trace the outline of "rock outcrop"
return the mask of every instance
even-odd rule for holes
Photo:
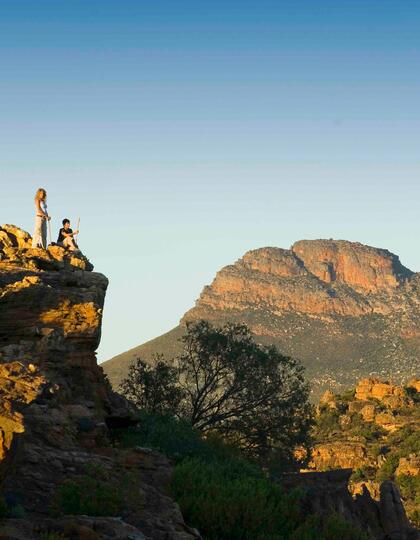
[[[95,352],[100,341],[102,313],[108,281],[102,274],[92,272],[93,267],[85,257],[71,254],[56,245],[45,250],[30,248],[30,235],[12,226],[2,226],[0,230],[0,479],[5,502],[11,508],[18,508],[26,514],[27,520],[19,520],[22,526],[15,534],[16,523],[8,520],[4,525],[3,538],[34,538],[43,531],[53,530],[59,533],[67,526],[64,518],[55,521],[49,517],[57,500],[59,487],[66,481],[83,477],[87,469],[100,470],[113,482],[125,476],[138,478],[123,513],[124,521],[103,518],[80,520],[79,526],[85,528],[85,538],[115,538],[191,539],[199,536],[186,526],[178,507],[168,496],[170,466],[166,459],[153,452],[138,450],[119,450],[112,447],[108,426],[130,421],[133,412],[126,400],[113,392],[96,361]],[[117,536],[124,527],[131,533],[127,536]]]
[[[366,377],[391,377],[396,383],[416,376],[420,351],[420,274],[415,274],[401,264],[397,256],[388,251],[346,241],[324,240],[298,241],[289,250],[270,247],[250,251],[235,263],[220,270],[211,284],[204,288],[195,306],[183,316],[180,327],[165,335],[107,362],[103,366],[113,384],[117,385],[136,356],[149,357],[155,352],[171,355],[176,351],[176,340],[187,322],[205,319],[219,325],[229,321],[247,324],[259,342],[277,345],[282,352],[303,361],[314,390],[314,399],[318,399],[324,389],[337,390],[354,385],[357,380]]]
[[[370,378],[359,381],[356,387],[355,399],[365,401],[371,399],[376,399],[383,402],[387,405],[396,407],[405,405],[407,400],[403,388],[393,384],[376,379],[368,379]]]
[[[359,442],[343,441],[329,442],[318,444],[314,447],[309,465],[312,469],[323,471],[334,469],[356,469],[369,464],[367,450],[364,444]]]
[[[340,395],[335,395],[328,391],[324,394],[317,409],[317,422],[313,434],[315,443],[312,450],[309,469],[323,471],[340,468],[348,468],[354,471],[349,486],[350,491],[355,495],[368,490],[371,496],[378,501],[385,497],[381,504],[386,506],[397,500],[396,491],[389,487],[386,496],[381,492],[381,485],[384,479],[392,480],[401,487],[403,498],[403,505],[413,523],[418,523],[418,490],[420,470],[419,439],[418,435],[420,412],[420,397],[418,381],[414,380],[404,387],[376,379],[362,379],[354,390]],[[395,515],[402,513],[400,508]]]
[[[365,487],[361,492],[352,497],[348,489],[351,472],[351,468],[318,473],[314,472],[284,475],[279,481],[287,488],[299,488],[304,490],[307,494],[305,501],[308,512],[318,515],[324,515],[334,513],[340,514],[364,532],[371,538],[377,540],[418,540],[418,533],[408,523],[397,487],[391,482],[384,482],[381,487],[378,501],[374,500]]]

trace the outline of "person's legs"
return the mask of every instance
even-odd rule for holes
[[[35,217],[35,222],[34,233],[32,241],[32,248],[37,248],[42,246],[42,229],[43,221],[42,217],[38,216]]]
[[[42,246],[45,250],[47,247],[47,221],[46,219],[42,219]]]
[[[75,245],[72,237],[66,237],[63,241],[63,245],[71,251],[75,251],[77,249]]]

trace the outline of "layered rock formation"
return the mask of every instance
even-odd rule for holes
[[[170,470],[168,461],[158,454],[139,450],[119,450],[112,447],[108,426],[129,422],[132,417],[130,406],[122,397],[114,393],[97,364],[95,352],[100,340],[102,313],[108,281],[102,274],[92,272],[92,266],[84,256],[73,256],[57,245],[46,250],[31,249],[31,240],[28,234],[12,226],[2,226],[0,231],[0,478],[3,496],[9,508],[18,508],[28,519],[18,521],[19,528],[11,521],[5,522],[2,538],[36,538],[44,531],[65,532],[66,520],[51,521],[50,514],[54,509],[59,488],[67,479],[83,477],[87,469],[100,470],[112,481],[118,482],[121,477],[139,479],[132,487],[133,497],[127,502],[124,511],[125,526],[121,521],[101,519],[79,520],[79,526],[85,529],[85,538],[157,538],[191,539],[199,536],[185,526],[179,510],[167,495]],[[131,536],[117,536],[124,526]]]
[[[335,395],[328,390],[322,397],[317,412],[317,422],[313,434],[315,442],[309,467],[313,470],[324,471],[340,468],[347,468],[355,471],[349,487],[353,494],[362,493],[367,489],[373,498],[379,500],[381,496],[381,484],[384,479],[393,480],[401,486],[405,507],[413,522],[418,523],[417,516],[420,480],[420,438],[419,434],[420,414],[420,386],[418,380],[412,380],[404,387],[376,379],[364,379],[359,382],[354,391],[347,392],[341,395]]]
[[[348,489],[351,472],[351,468],[320,473],[309,472],[304,474],[294,474],[284,475],[281,481],[286,488],[300,488],[306,492],[305,504],[308,511],[317,515],[336,513],[345,517],[347,521],[352,523],[367,534],[369,538],[380,540],[418,540],[418,532],[411,527],[407,520],[398,489],[392,482],[384,482],[379,489],[378,501],[373,500],[367,488],[363,488],[361,492],[352,497]]]
[[[315,398],[319,397],[322,390],[329,387],[335,390],[353,385],[358,379],[368,376],[391,377],[397,382],[417,375],[420,346],[420,274],[415,274],[401,264],[397,256],[385,250],[345,241],[315,240],[297,242],[288,250],[277,248],[263,248],[248,252],[234,264],[227,266],[218,272],[212,284],[204,288],[195,306],[183,316],[180,327],[165,335],[103,364],[113,383],[118,384],[134,357],[140,355],[148,357],[154,352],[172,355],[176,350],[176,340],[187,322],[205,319],[218,325],[228,321],[248,324],[258,341],[276,344],[282,352],[302,360],[307,368],[307,375],[313,386]]]

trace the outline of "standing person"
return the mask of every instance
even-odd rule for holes
[[[47,193],[45,189],[39,188],[36,193],[35,198],[35,208],[36,210],[34,236],[33,234],[32,247],[35,248],[42,248],[46,249],[47,245],[47,222],[51,219],[48,213],[46,200],[47,198]]]
[[[74,231],[70,227],[70,220],[66,218],[62,222],[63,226],[59,232],[58,240],[57,241],[58,245],[68,248],[71,252],[80,252],[74,238],[79,232],[78,230]]]

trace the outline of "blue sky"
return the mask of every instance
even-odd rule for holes
[[[80,244],[97,268],[110,278],[99,359],[103,360],[171,329],[221,267],[236,260],[248,249],[269,245],[285,247],[302,238],[344,238],[390,249],[410,268],[420,271],[419,237],[420,161],[420,0],[356,0],[232,1],[50,0],[0,0],[0,144],[1,222],[11,222],[33,231],[33,192],[40,186],[46,187],[55,229],[63,217],[81,218]]]

